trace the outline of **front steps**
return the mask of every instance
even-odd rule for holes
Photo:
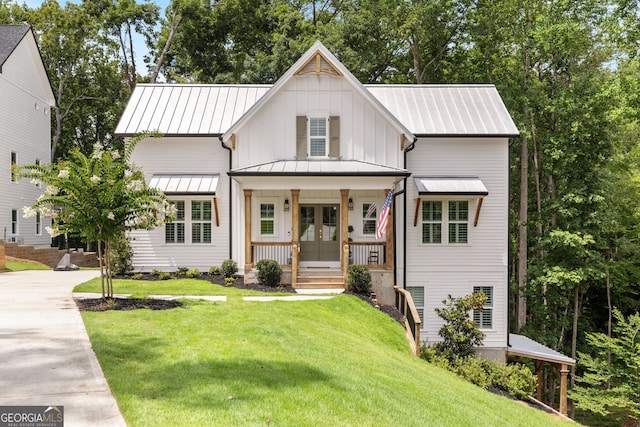
[[[338,269],[310,269],[307,268],[298,270],[297,282],[294,289],[345,289],[345,285],[341,271]]]

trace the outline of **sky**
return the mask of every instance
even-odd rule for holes
[[[143,60],[143,57],[149,52],[142,36],[135,34],[133,39],[135,56],[136,68],[137,72],[142,75],[150,74],[147,70],[146,65]],[[21,4],[25,4],[31,8],[38,8],[43,2],[43,0],[15,0],[16,3]],[[161,16],[164,16],[164,11],[170,0],[156,0],[150,2],[159,6]],[[62,5],[67,3],[68,1],[64,1],[58,0],[58,3]],[[70,1],[72,3],[80,3],[80,0]],[[135,0],[139,3],[141,3],[145,0]]]

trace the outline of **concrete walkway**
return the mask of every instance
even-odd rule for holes
[[[65,427],[82,426],[127,426],[107,384],[92,348],[79,312],[72,298],[72,289],[78,284],[98,276],[98,270],[84,271],[31,271],[4,273],[0,274],[0,406],[36,405],[41,406],[64,406],[64,423]]]

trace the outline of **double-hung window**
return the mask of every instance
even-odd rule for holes
[[[421,323],[421,329],[424,329],[424,309],[425,297],[424,299],[425,292],[425,288],[422,286],[407,286],[406,289],[410,294],[413,301],[415,307],[418,313]]]
[[[15,168],[17,164],[17,153],[12,151],[11,154],[11,162],[10,167],[11,165],[11,170],[10,174],[12,183],[17,181],[17,175],[15,171]]]
[[[260,203],[260,235],[275,235],[275,203]]]
[[[185,243],[185,200],[171,200],[170,202],[176,207],[176,215],[173,220],[165,225],[165,243]]]
[[[469,211],[468,201],[448,201],[448,217],[449,221],[448,226],[448,231],[449,243],[453,244],[464,243],[468,243],[468,209]]]
[[[442,242],[442,201],[432,201],[422,200],[422,242],[428,244],[438,244]]]
[[[308,136],[309,150],[308,152],[310,157],[327,157],[329,150],[329,117],[309,117]]]
[[[211,243],[212,233],[212,204],[210,200],[193,200],[191,203],[191,215],[192,239],[192,243]]]
[[[486,296],[486,300],[482,309],[473,311],[473,319],[480,329],[493,329],[493,286],[473,286],[473,293],[482,293]]]
[[[362,206],[362,235],[374,235],[376,228],[377,208],[374,203],[364,203]]]
[[[39,236],[40,235],[42,234],[41,219],[41,214],[38,210],[36,213],[35,220],[35,234]]]
[[[18,234],[18,213],[16,209],[12,209],[11,212],[11,232],[14,236]]]
[[[41,164],[41,163],[40,159],[35,159],[35,165],[39,167]],[[37,189],[41,187],[41,184],[38,180],[35,185]]]

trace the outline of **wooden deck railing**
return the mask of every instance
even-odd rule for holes
[[[251,242],[252,249],[251,253],[252,257],[251,263],[255,265],[259,261],[263,259],[270,259],[275,260],[282,265],[291,265],[292,261],[292,242],[255,242]]]
[[[350,251],[349,262],[352,264],[362,264],[372,268],[386,267],[387,263],[386,248],[386,243],[366,242],[348,242]],[[282,265],[292,265],[292,242],[261,242],[251,241],[251,250],[252,258],[249,262],[254,265],[262,259],[272,259],[277,261]]]
[[[420,337],[421,321],[417,310],[415,306],[410,293],[404,289],[394,286],[395,296],[395,307],[405,316],[405,329],[412,339],[411,345],[415,355],[419,357],[420,351]]]

